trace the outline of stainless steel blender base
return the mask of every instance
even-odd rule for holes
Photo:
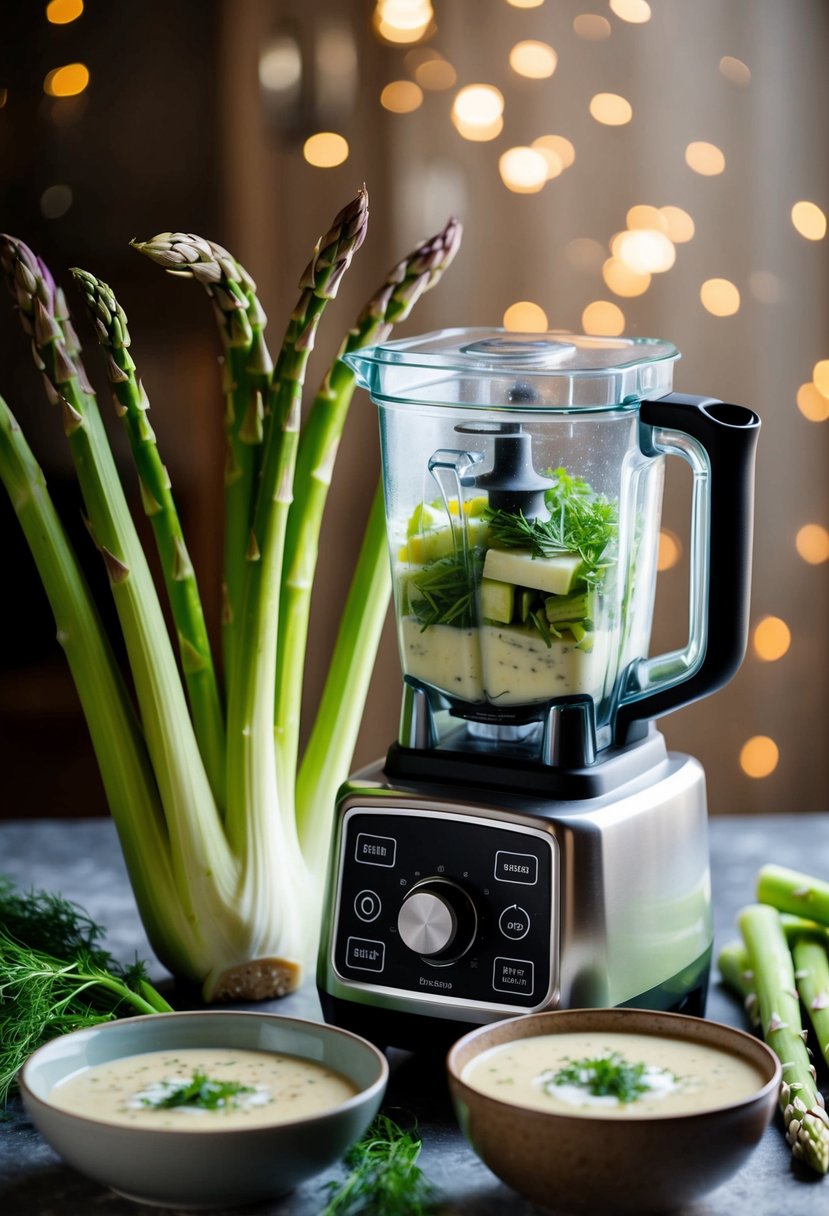
[[[659,762],[638,778],[602,797],[553,802],[511,793],[430,784],[390,786],[380,764],[355,776],[343,789],[338,811],[318,972],[323,1007],[331,1019],[369,1030],[390,1044],[405,1046],[420,1019],[436,1019],[452,1030],[546,1008],[638,1004],[675,1009],[691,997],[702,1003],[712,938],[704,776],[700,765],[690,757],[666,753],[662,744]],[[434,941],[417,933],[419,920],[437,926]]]

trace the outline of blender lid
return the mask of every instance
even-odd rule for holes
[[[357,374],[359,381],[380,404],[448,406],[458,408],[488,408],[532,412],[635,408],[642,397],[661,397],[672,390],[673,364],[681,355],[671,343],[649,338],[620,338],[570,334],[566,332],[526,333],[484,328],[456,328],[376,345],[344,356],[345,361]]]

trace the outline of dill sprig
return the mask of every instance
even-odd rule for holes
[[[104,932],[83,909],[60,896],[41,891],[19,892],[7,878],[0,877],[0,1103],[4,1103],[27,1056],[42,1044],[63,1033],[104,1022],[129,1013],[169,1012],[172,1008],[147,980],[146,969],[140,960],[123,967],[99,944]]]
[[[423,1143],[415,1133],[403,1130],[389,1117],[381,1114],[376,1118],[362,1138],[351,1147],[344,1160],[350,1172],[344,1183],[331,1182],[327,1189],[332,1193],[321,1216],[424,1216],[432,1210],[435,1200],[434,1188],[417,1163]]]
[[[520,512],[514,513],[501,510],[488,510],[485,515],[489,522],[491,539],[495,546],[529,548],[535,558],[548,558],[567,553],[578,553],[584,564],[583,579],[590,584],[598,584],[604,572],[614,561],[613,548],[618,532],[618,512],[616,503],[594,492],[589,483],[561,467],[547,472],[554,482],[545,493],[545,501],[550,513],[546,520],[539,517],[529,519]]]
[[[471,628],[475,623],[475,596],[483,565],[483,557],[479,549],[474,548],[467,553],[459,552],[437,559],[413,576],[411,582],[418,592],[418,598],[411,598],[411,608],[423,631],[436,624],[446,624],[461,628]]]
[[[646,1066],[642,1063],[629,1063],[619,1052],[612,1052],[605,1056],[570,1061],[557,1072],[544,1074],[541,1087],[548,1093],[557,1085],[574,1085],[584,1089],[593,1096],[613,1096],[623,1105],[634,1101],[651,1089],[645,1077]]]
[[[234,1101],[238,1095],[254,1093],[254,1087],[245,1085],[241,1082],[210,1079],[206,1074],[195,1070],[190,1081],[183,1081],[179,1084],[173,1084],[160,1096],[142,1096],[141,1105],[154,1109],[165,1110],[184,1107],[208,1110],[222,1110],[239,1105]]]

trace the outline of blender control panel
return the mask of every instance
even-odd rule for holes
[[[526,1009],[543,1004],[556,984],[557,885],[556,842],[548,833],[467,815],[398,810],[392,812],[352,808],[344,816],[340,849],[333,955],[336,972],[346,981],[412,993]]]

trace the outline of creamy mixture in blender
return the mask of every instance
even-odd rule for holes
[[[418,506],[407,521],[395,563],[402,657],[406,673],[460,700],[506,706],[527,704],[579,693],[601,698],[614,642],[610,592],[616,577],[617,504],[594,492],[587,482],[561,468],[549,473],[550,486],[544,493],[546,512],[529,519],[523,513],[492,509],[485,494],[460,503],[456,498]]]

